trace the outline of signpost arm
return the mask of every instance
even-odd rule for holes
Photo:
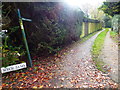
[[[22,16],[21,18],[20,10],[18,8],[18,13],[20,26],[21,28],[24,41],[27,53],[29,62],[29,67],[32,67],[32,62],[29,50],[28,45],[26,38],[26,37],[23,25]]]

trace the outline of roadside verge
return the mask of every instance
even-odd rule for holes
[[[109,30],[109,28],[107,28],[99,34],[95,40],[92,47],[92,52],[91,50],[92,54],[92,58],[96,65],[98,70],[103,71],[101,72],[105,72],[104,68],[103,70],[104,62],[98,59],[99,56],[103,47],[105,38],[107,33]]]

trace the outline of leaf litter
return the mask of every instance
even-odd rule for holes
[[[33,66],[32,68],[28,68],[18,72],[11,72],[3,75],[2,78],[3,81],[2,86],[4,88],[31,88],[35,89],[42,88],[118,88],[118,84],[111,80],[111,79],[109,76],[110,73],[104,73],[100,71],[96,68],[95,64],[92,60],[91,57],[88,52],[86,50],[85,52],[89,54],[85,54],[84,55],[82,58],[81,51],[85,51],[86,47],[86,43],[88,46],[89,47],[90,47],[87,43],[88,42],[84,43],[85,45],[81,46],[78,42],[76,42],[77,44],[70,45],[70,46],[65,48],[59,52],[58,53],[57,55],[51,56],[50,56],[47,58],[35,57],[37,58],[33,60]],[[88,43],[91,42],[89,39]],[[91,48],[87,48],[89,49]]]

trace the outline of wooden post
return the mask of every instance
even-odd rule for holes
[[[20,12],[19,8],[18,10],[18,13],[20,26],[21,28],[24,41],[24,42],[26,49],[28,57],[29,63],[29,67],[32,67],[32,62],[29,50],[28,45],[26,38],[26,37],[23,24],[22,18]],[[26,21],[28,20],[31,21],[29,19],[25,19]]]

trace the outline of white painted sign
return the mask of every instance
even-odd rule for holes
[[[1,73],[4,73],[13,71],[25,68],[27,67],[26,64],[27,63],[23,63],[19,64],[13,65],[6,67],[2,67],[1,69]]]

